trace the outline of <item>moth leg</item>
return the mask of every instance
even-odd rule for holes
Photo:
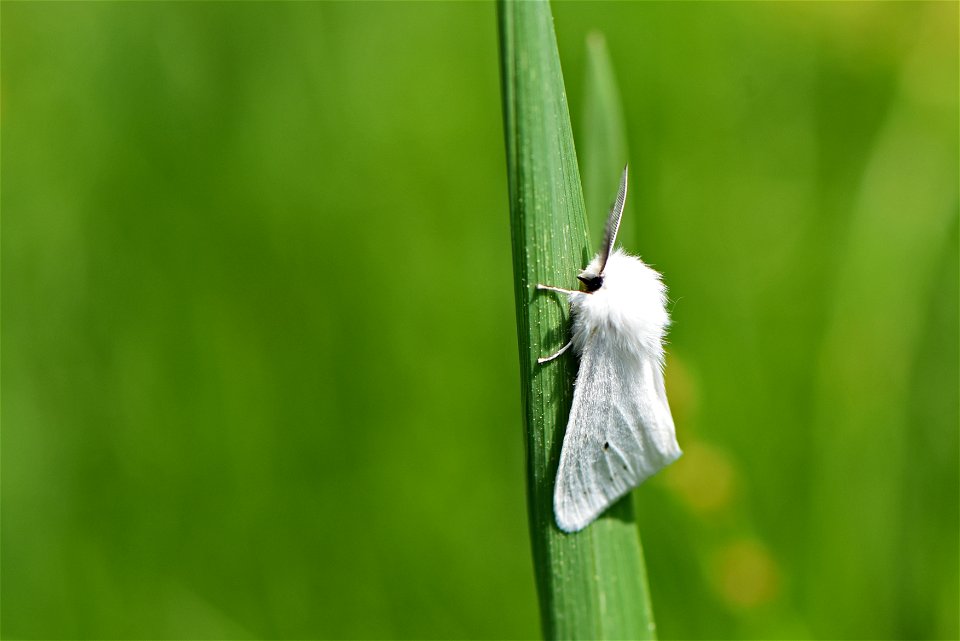
[[[542,364],[553,360],[557,358],[568,350],[572,346],[572,341],[570,341],[562,347],[555,353],[547,357],[538,358],[538,364]]]
[[[535,289],[541,290],[545,290],[554,291],[566,294],[579,294],[583,292],[577,290],[573,290],[567,289],[541,284],[537,284]]]

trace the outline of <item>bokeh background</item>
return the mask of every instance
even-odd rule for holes
[[[2,634],[4,638],[525,638],[539,635],[525,508],[523,450],[494,7],[491,3],[2,3]],[[666,274],[674,320],[666,380],[686,457],[635,493],[661,638],[956,638],[958,634],[958,4],[918,3],[558,3],[554,11],[575,131],[583,104],[585,37],[595,28],[605,35],[620,82],[631,152],[631,212],[621,239]]]

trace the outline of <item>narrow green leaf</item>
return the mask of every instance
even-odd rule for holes
[[[584,82],[583,108],[580,131],[581,155],[583,162],[583,184],[590,231],[593,239],[600,239],[615,190],[616,182],[628,158],[626,131],[620,94],[604,36],[594,30],[587,38],[586,72]],[[623,226],[631,225],[633,218],[630,211],[634,199],[627,197]],[[621,238],[631,238],[621,227]]]
[[[588,244],[582,191],[551,12],[547,1],[502,0],[498,3],[503,101],[513,249],[522,394],[526,433],[530,527],[544,634],[546,638],[601,639],[653,638],[653,627],[646,596],[642,558],[629,497],[619,502],[585,530],[569,536],[555,526],[551,495],[572,394],[577,359],[570,353],[543,367],[536,364],[538,356],[550,354],[567,341],[569,328],[568,307],[566,299],[534,290],[538,282],[573,288],[577,285],[576,276],[594,249]]]

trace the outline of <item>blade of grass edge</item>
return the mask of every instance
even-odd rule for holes
[[[547,366],[537,366],[536,357],[551,353],[567,341],[569,314],[566,300],[534,290],[537,282],[575,288],[575,277],[589,256],[583,197],[550,6],[546,1],[501,0],[498,4],[503,108],[508,175],[523,410],[526,432],[529,520],[543,631],[546,638],[653,639],[652,619],[648,610],[639,543],[629,497],[615,505],[586,530],[574,535],[562,534],[553,523],[552,496],[554,477],[572,395],[576,361],[570,353]]]

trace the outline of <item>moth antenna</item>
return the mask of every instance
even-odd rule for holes
[[[622,175],[616,199],[612,207],[606,224],[603,241],[601,248],[600,275],[602,275],[609,257],[613,250],[620,224],[624,208],[627,190],[628,174],[628,165],[625,165]]]

